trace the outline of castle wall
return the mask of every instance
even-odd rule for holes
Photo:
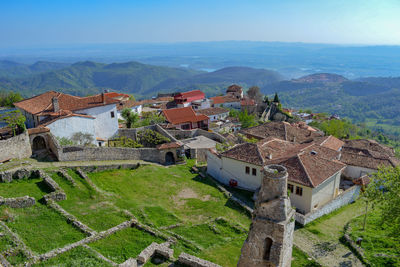
[[[25,131],[25,132],[18,135],[5,140],[0,140],[0,161],[5,160],[10,158],[13,159],[17,159],[28,158],[32,155],[31,144],[30,146],[29,136],[27,131]]]

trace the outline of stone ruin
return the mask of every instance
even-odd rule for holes
[[[252,222],[248,236],[242,248],[240,258],[238,263],[238,267],[278,267],[286,267],[291,265],[294,226],[295,222],[294,217],[295,212],[292,208],[290,202],[287,192],[287,180],[288,174],[285,167],[278,165],[269,165],[264,167],[262,184],[259,193],[253,214]]]

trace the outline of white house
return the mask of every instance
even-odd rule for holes
[[[65,94],[53,91],[50,91],[39,95],[13,104],[27,117],[26,124],[28,128],[47,126],[55,136],[60,137],[71,138],[75,132],[87,133],[93,136],[95,144],[102,145],[102,143],[116,134],[118,130],[117,107],[118,100],[106,97],[102,94],[86,97],[79,97]]]
[[[395,156],[395,154],[393,149],[380,144],[373,140],[360,139],[358,140],[350,140],[346,141],[341,150],[341,154],[340,161],[346,164],[347,166],[343,173],[347,177],[355,179],[374,172],[381,166],[387,166],[394,167],[400,164],[399,160]]]
[[[315,144],[296,144],[274,138],[270,138],[258,142],[257,144],[248,143],[237,145],[231,149],[220,154],[209,150],[207,157],[207,172],[216,179],[222,183],[227,184],[236,184],[240,188],[252,191],[257,191],[261,185],[262,175],[261,171],[263,166],[270,164],[279,164],[285,166],[289,172],[288,183],[288,190],[290,194],[291,203],[295,206],[298,212],[305,214],[317,209],[336,197],[339,193],[340,177],[342,171],[345,167],[345,165],[337,161],[340,153],[331,149]]]
[[[118,119],[123,119],[122,115],[122,111],[126,108],[130,109],[132,111],[130,112],[136,113],[139,115],[141,115],[143,111],[143,106],[141,102],[134,101],[130,100],[126,101],[120,102],[117,104],[117,115]]]
[[[216,107],[212,107],[214,108],[209,108],[195,111],[197,112],[197,113],[205,115],[209,117],[211,122],[221,120],[225,120],[229,115],[229,110],[224,108]]]
[[[226,95],[224,96],[220,96],[212,97],[210,98],[213,104],[213,107],[234,108],[233,109],[241,110],[241,102],[240,98],[235,97],[230,95]]]

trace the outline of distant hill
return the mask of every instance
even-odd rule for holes
[[[0,77],[7,78],[23,77],[44,72],[61,69],[69,66],[69,64],[56,62],[39,61],[31,65],[19,63],[7,60],[0,60]]]
[[[225,68],[212,72],[197,71],[185,68],[175,68],[149,65],[136,62],[117,63],[107,64],[88,61],[79,62],[63,68],[20,77],[15,77],[11,75],[0,77],[0,90],[8,90],[19,91],[25,96],[29,96],[51,90],[56,90],[75,95],[84,95],[97,93],[104,89],[109,89],[134,94],[138,97],[147,97],[155,95],[159,92],[170,92],[200,89],[204,91],[207,95],[212,96],[225,92],[226,87],[234,83],[240,84],[246,88],[255,85],[262,87],[267,84],[279,81],[283,79],[279,73],[273,71],[243,67],[231,67]],[[47,62],[38,62],[28,67],[37,71],[59,66],[54,66]]]
[[[296,82],[315,83],[339,83],[343,82],[348,81],[348,79],[342,76],[337,74],[325,73],[317,73],[313,74],[301,77],[297,79],[292,80]]]
[[[226,88],[230,85],[235,83],[243,86],[244,87],[257,86],[262,87],[269,84],[283,80],[283,77],[278,73],[274,71],[262,69],[257,69],[246,67],[227,67],[213,72],[203,73],[184,79],[180,78],[174,79],[169,79],[152,88],[153,91],[163,91],[172,89],[176,91],[188,89],[199,89],[205,92],[208,96],[212,96],[224,93]]]

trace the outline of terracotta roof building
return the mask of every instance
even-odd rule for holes
[[[84,97],[74,96],[54,91],[47,92],[15,103],[14,104],[23,114],[26,118],[26,123],[28,128],[42,127],[47,126],[55,136],[62,137],[71,138],[74,133],[79,132],[89,133],[95,138],[107,139],[114,135],[118,130],[118,125],[116,104],[119,103],[119,100],[109,97],[104,93],[92,96]]]
[[[268,122],[263,124],[245,129],[241,131],[244,134],[249,138],[255,138],[261,140],[270,137],[274,137],[282,140],[299,143],[308,143],[323,137],[323,133],[319,132],[313,131],[292,125],[286,122]]]
[[[365,175],[373,172],[382,166],[386,166],[393,167],[400,165],[400,161],[396,157],[393,149],[378,143],[374,140],[358,139],[360,140],[349,140],[345,142],[341,151],[341,156],[340,161],[348,165],[344,173],[347,176],[353,178],[358,178]]]
[[[167,122],[169,123],[168,127],[172,128],[172,127],[184,130],[190,130],[199,128],[203,129],[208,130],[209,118],[208,116],[201,114],[196,114],[192,107],[185,107],[181,108],[176,108],[163,110],[162,113],[165,117]]]
[[[270,137],[255,143],[246,143],[237,145],[231,149],[220,154],[218,157],[209,154],[208,161],[208,172],[215,178],[224,183],[228,184],[231,179],[235,180],[238,186],[248,190],[257,190],[261,184],[262,175],[261,170],[263,166],[270,164],[278,164],[286,167],[288,174],[288,189],[291,193],[290,195],[292,203],[300,212],[307,213],[318,207],[323,205],[336,197],[339,193],[340,176],[346,165],[338,161],[341,152],[313,143],[305,143],[301,144]]]
[[[243,91],[241,86],[234,84],[230,86],[229,86],[226,91],[226,95],[232,96],[236,98],[241,99],[243,98]]]
[[[195,111],[197,112],[197,113],[205,115],[209,117],[211,122],[212,121],[223,120],[227,118],[229,114],[229,110],[224,108],[217,107],[213,107],[211,108],[203,109]]]
[[[187,92],[179,93],[174,96],[174,100],[178,108],[179,107],[188,107],[191,103],[192,102],[197,100],[201,100],[205,98],[205,94],[202,91],[198,90],[194,90]]]

